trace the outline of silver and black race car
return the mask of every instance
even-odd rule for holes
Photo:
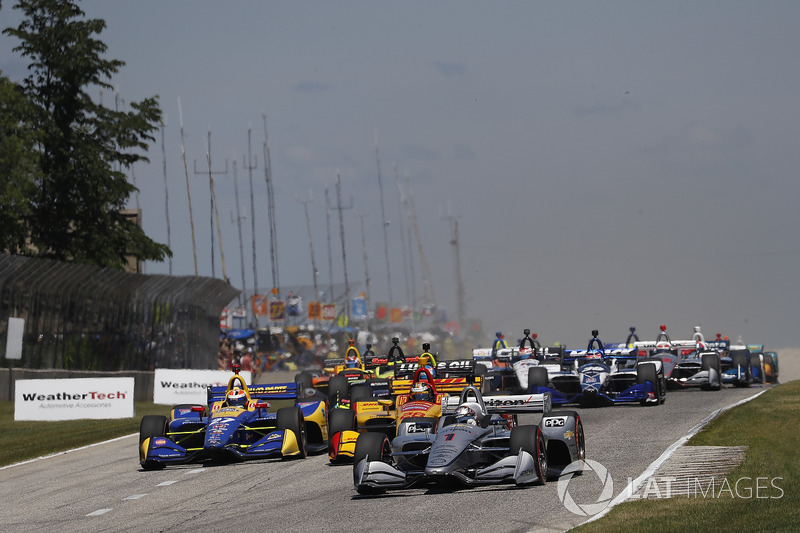
[[[483,396],[475,386],[467,386],[458,397],[450,396],[442,400],[442,416],[438,422],[422,418],[405,420],[398,428],[397,436],[390,441],[385,434],[374,432],[362,433],[357,440],[354,456],[354,486],[360,495],[373,495],[394,489],[402,489],[429,484],[464,486],[506,483],[520,485],[543,484],[550,478],[558,477],[565,468],[574,462],[585,460],[584,432],[580,416],[574,411],[551,412],[550,393],[521,395]],[[544,412],[539,425],[516,425],[517,414]]]

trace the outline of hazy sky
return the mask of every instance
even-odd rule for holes
[[[234,286],[242,287],[232,162],[237,159],[247,285],[253,285],[249,176],[244,164],[249,127],[258,168],[253,173],[259,286],[272,285],[262,148],[266,112],[277,208],[278,269],[282,288],[312,283],[309,243],[300,198],[309,202],[315,256],[322,286],[329,280],[324,188],[334,201],[337,168],[341,175],[344,210],[349,283],[362,285],[365,277],[359,216],[364,214],[372,302],[389,299],[375,147],[378,141],[391,257],[391,291],[397,303],[407,303],[402,234],[408,235],[408,221],[400,218],[395,175],[413,194],[423,249],[429,265],[436,302],[456,315],[456,284],[450,215],[459,221],[461,266],[469,316],[480,318],[488,337],[500,329],[513,341],[529,326],[544,342],[583,347],[595,327],[606,342],[623,341],[630,325],[650,339],[664,322],[674,337],[688,338],[697,323],[709,337],[716,332],[774,348],[796,346],[800,296],[800,179],[800,70],[798,66],[800,3],[793,1],[552,2],[418,1],[223,2],[118,0],[81,2],[88,17],[106,20],[107,57],[127,62],[112,82],[126,103],[157,94],[168,121],[165,142],[174,275],[194,274],[185,172],[181,156],[178,102],[181,98],[200,275],[211,276],[209,183],[205,153],[209,128],[214,170],[228,166],[228,174],[216,178],[226,272]],[[168,242],[160,134],[149,154],[152,163],[134,166],[146,233],[156,241]],[[26,61],[10,51],[18,42],[3,35],[0,39],[0,70],[15,81],[25,76]],[[331,219],[335,281],[344,279],[336,210]],[[0,13],[1,27],[17,26],[19,15],[6,0]],[[168,273],[167,262],[146,264],[148,274]],[[415,249],[415,289],[422,295],[421,269]],[[217,278],[222,275],[217,241]]]

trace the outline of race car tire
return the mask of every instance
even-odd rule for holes
[[[307,371],[302,371],[295,376],[295,382],[302,385],[303,390],[304,389],[313,387],[313,377],[311,373]]]
[[[349,382],[346,376],[337,375],[330,378],[329,383],[328,395],[331,405],[336,405],[350,399],[349,392]]]
[[[298,406],[280,408],[277,412],[276,417],[276,426],[278,430],[292,430],[297,438],[300,454],[290,457],[292,458],[304,458],[307,456],[305,426],[305,421],[301,410]]]
[[[516,455],[520,449],[530,454],[534,458],[537,478],[536,485],[544,485],[547,480],[547,450],[544,435],[540,427],[535,425],[525,425],[512,428],[509,441],[510,454]]]
[[[328,422],[329,422],[329,429],[328,433],[329,437],[329,450],[333,445],[331,441],[334,435],[343,431],[352,430],[356,430],[356,420],[355,413],[353,410],[346,408],[335,408],[330,411]]]
[[[372,400],[373,398],[372,390],[370,386],[366,384],[359,384],[353,385],[350,389],[350,397],[351,403],[361,400]]]
[[[528,392],[532,392],[539,387],[547,386],[548,382],[548,377],[547,368],[535,366],[528,369]]]
[[[575,432],[576,444],[578,452],[577,454],[580,461],[585,461],[586,457],[585,439],[583,426],[579,416],[577,414],[575,415],[576,421],[576,428]],[[582,475],[582,469],[580,469],[575,472],[575,475]]]
[[[660,382],[659,381],[655,363],[641,363],[636,366],[637,376],[637,384],[644,384],[649,380],[654,386],[657,398],[661,398]],[[653,403],[645,401],[647,400],[640,400],[640,405],[644,406],[649,405],[659,405],[661,401]]]
[[[711,353],[701,355],[701,370],[715,371],[717,377],[713,383],[709,379],[709,383],[701,387],[706,390],[712,390],[717,391],[722,388],[722,376],[720,356]]]
[[[745,381],[737,380],[733,383],[737,387],[748,387],[752,382],[752,376],[750,366],[748,363],[746,353],[741,352],[737,352],[732,354],[731,358],[732,368],[737,369],[740,367],[744,367],[746,369],[745,374]]]
[[[391,447],[389,439],[385,434],[377,432],[368,432],[360,434],[356,442],[353,460],[353,468],[354,484],[358,483],[357,473],[359,464],[363,459],[368,458],[368,461],[382,461],[391,464]],[[363,495],[369,495],[380,494],[386,491],[382,489],[377,489],[369,487],[361,487],[357,486],[357,491]]]
[[[162,415],[144,415],[140,423],[140,428],[139,447],[147,438],[154,437],[162,437],[166,435],[167,417]]]

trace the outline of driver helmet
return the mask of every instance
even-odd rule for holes
[[[411,400],[416,401],[435,402],[435,397],[431,385],[425,382],[418,382],[412,386],[411,391]]]
[[[483,416],[479,405],[476,403],[469,402],[471,403],[465,403],[456,408],[454,415],[455,422],[476,426],[481,426]]]
[[[668,351],[671,349],[671,343],[667,341],[658,341],[656,344],[656,350],[657,352]]]
[[[598,362],[602,360],[602,354],[600,350],[589,350],[586,355],[586,360],[589,361],[594,362]]]
[[[503,337],[503,336],[502,332],[498,331],[497,333],[496,331],[496,338],[498,339],[502,339]]]
[[[244,407],[246,403],[247,399],[246,392],[242,389],[236,388],[230,390],[227,394],[227,402],[229,406],[239,406]]]

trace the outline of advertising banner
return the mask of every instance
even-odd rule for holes
[[[40,421],[51,421],[85,419],[106,419],[131,418],[135,416],[134,407],[134,377],[125,377],[121,378],[81,378],[15,380],[15,420]]]
[[[154,389],[153,393],[154,403],[173,406],[178,404],[187,403],[203,405],[207,405],[207,386],[226,386],[233,374],[229,371],[173,369],[156,369],[154,373]],[[252,377],[250,371],[243,371],[239,373],[250,386]]]

